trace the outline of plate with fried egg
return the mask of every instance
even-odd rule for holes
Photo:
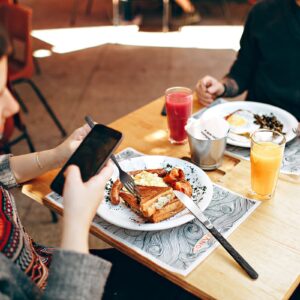
[[[152,170],[165,170],[166,175],[173,170],[182,170],[184,176],[184,180],[191,188],[191,197],[203,212],[212,200],[213,190],[212,182],[203,170],[195,165],[180,159],[166,156],[146,155],[142,156],[126,159],[119,162],[122,169],[130,174],[133,178],[136,184],[140,187],[149,189],[167,189],[168,185],[166,179],[155,173],[149,171]],[[117,204],[112,201],[112,191],[116,182],[119,178],[118,168],[114,167],[114,171],[112,176],[105,189],[104,200],[98,209],[97,214],[106,221],[116,226],[130,230],[147,231],[152,231],[163,230],[179,226],[193,220],[194,216],[185,208],[179,210],[169,218],[161,218],[161,220],[153,220],[153,216],[165,207],[173,208],[174,199],[163,197],[157,201],[151,209],[151,214],[148,219],[135,211],[128,205],[128,201],[124,198],[126,190],[125,188],[120,194],[120,200]]]
[[[269,119],[276,123],[275,130],[280,131],[285,134],[286,140],[288,142],[295,138],[296,136],[292,129],[298,127],[298,121],[292,114],[278,107],[264,103],[248,101],[235,101],[233,102],[228,102],[214,106],[208,109],[202,114],[201,118],[209,118],[217,115],[225,118],[230,127],[226,142],[231,145],[247,148],[251,147],[250,138],[252,133],[261,128],[269,128],[267,127],[263,127],[262,123],[257,120],[261,118]],[[270,122],[270,129],[272,129],[272,122]]]

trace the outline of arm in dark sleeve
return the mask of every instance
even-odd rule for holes
[[[240,42],[240,49],[238,53],[237,57],[231,68],[229,73],[224,77],[223,82],[226,87],[226,91],[224,96],[231,97],[237,96],[237,95],[242,93],[249,88],[249,84],[250,85],[255,72],[258,56],[258,49],[254,35],[255,33],[254,21],[255,15],[255,8],[250,12],[245,25],[244,30]]]
[[[68,299],[76,300],[95,299],[100,299],[103,293],[105,284],[111,267],[111,263],[92,255],[81,254],[71,251],[57,250],[54,254],[49,273],[48,283],[42,298],[44,300],[48,300],[53,299],[57,300]]]

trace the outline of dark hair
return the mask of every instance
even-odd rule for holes
[[[11,49],[10,44],[6,30],[0,25],[0,59],[4,56],[9,55]]]

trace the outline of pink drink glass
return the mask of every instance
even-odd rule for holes
[[[166,90],[165,94],[166,102],[166,107],[168,123],[169,131],[169,141],[173,144],[183,144],[187,142],[187,134],[185,130],[185,125],[187,124],[187,120],[191,117],[192,112],[193,100],[193,92],[189,88],[181,87],[173,87]]]

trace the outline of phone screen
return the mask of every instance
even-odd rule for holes
[[[69,165],[77,165],[80,169],[83,182],[87,181],[99,171],[104,165],[108,159],[120,142],[122,138],[122,133],[106,126],[100,124],[96,124],[71,157],[63,167],[52,183],[51,186],[52,190],[61,195],[62,195],[65,178],[64,177],[64,173]]]

